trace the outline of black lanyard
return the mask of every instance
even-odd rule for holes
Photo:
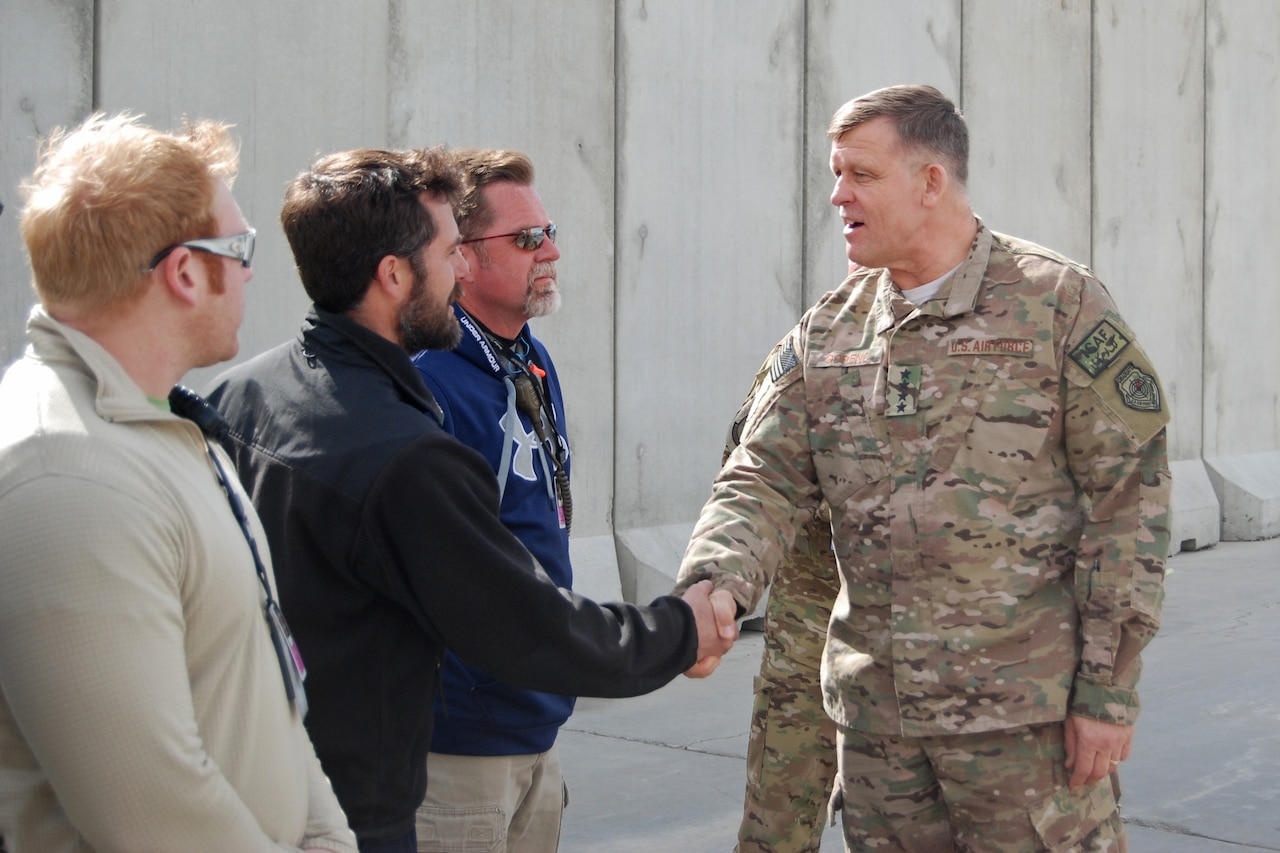
[[[213,464],[217,478],[232,512],[250,549],[257,575],[265,594],[264,613],[283,678],[287,697],[297,706],[300,716],[305,717],[308,707],[303,685],[306,675],[306,670],[298,647],[271,590],[270,582],[244,507],[226,472],[209,441],[209,437],[220,438],[227,433],[227,424],[213,407],[193,392],[181,386],[175,386],[169,397],[171,411],[195,423],[202,433],[208,455]]]
[[[542,416],[550,427],[553,440],[541,439],[559,468],[563,468],[566,462],[564,445],[561,443],[556,413],[550,395],[545,371],[534,361],[532,345],[522,337],[510,342],[500,338],[478,321],[474,321],[482,336],[479,342],[486,351],[486,357],[496,351],[501,360],[506,362],[508,374],[514,379],[522,375],[528,378],[528,389],[534,392],[533,396],[518,397],[522,410],[536,426]],[[518,392],[522,383],[517,383]]]
[[[257,550],[257,541],[253,536],[253,531],[248,524],[248,517],[244,512],[244,506],[227,478],[227,474],[207,438],[204,449],[209,452],[209,457],[214,463],[214,468],[218,473],[218,484],[222,487],[228,503],[232,506],[232,513],[241,527],[241,532],[248,543],[248,549],[253,557],[253,569],[257,569],[257,578],[262,582],[262,592],[266,592],[266,606],[275,607],[275,599],[271,594],[271,581],[266,578],[266,566],[262,564],[262,557]]]
[[[568,531],[572,526],[572,499],[568,477],[566,445],[561,439],[554,407],[545,378],[546,372],[532,360],[532,345],[522,337],[509,344],[459,307],[460,323],[480,347],[491,370],[496,375],[510,380],[516,392],[516,402],[521,411],[530,419],[544,455],[551,460],[554,470],[552,477],[560,523]]]

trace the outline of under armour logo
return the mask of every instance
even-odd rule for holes
[[[512,437],[515,447],[513,453],[511,472],[527,481],[533,482],[537,480],[534,458],[534,454],[539,451],[539,443],[535,434],[531,431],[524,430],[521,424],[521,428],[514,431]]]

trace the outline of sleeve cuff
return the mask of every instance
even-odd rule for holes
[[[1075,682],[1070,707],[1070,714],[1109,723],[1130,726],[1135,725],[1140,709],[1138,693],[1135,689],[1103,686],[1077,678]]]

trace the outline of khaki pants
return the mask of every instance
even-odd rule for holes
[[[429,752],[427,761],[428,783],[426,797],[416,814],[418,853],[554,853],[558,848],[563,810],[569,801],[556,747],[542,754],[506,756],[459,756]]]

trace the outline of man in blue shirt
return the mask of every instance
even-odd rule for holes
[[[413,360],[444,413],[443,428],[486,457],[498,481],[501,522],[518,537],[557,585],[567,588],[573,583],[568,543],[572,506],[569,490],[569,453],[563,400],[556,370],[545,347],[531,333],[527,321],[558,309],[555,230],[533,185],[534,169],[526,154],[502,150],[458,150],[451,153],[466,182],[457,215],[463,251],[471,270],[454,309],[463,333],[457,349],[421,351]],[[556,735],[573,710],[574,697],[513,688],[448,655],[428,763],[431,781],[418,816],[419,851],[453,850],[481,824],[486,837],[507,839],[498,850],[543,852],[557,849],[566,791],[555,746]]]

